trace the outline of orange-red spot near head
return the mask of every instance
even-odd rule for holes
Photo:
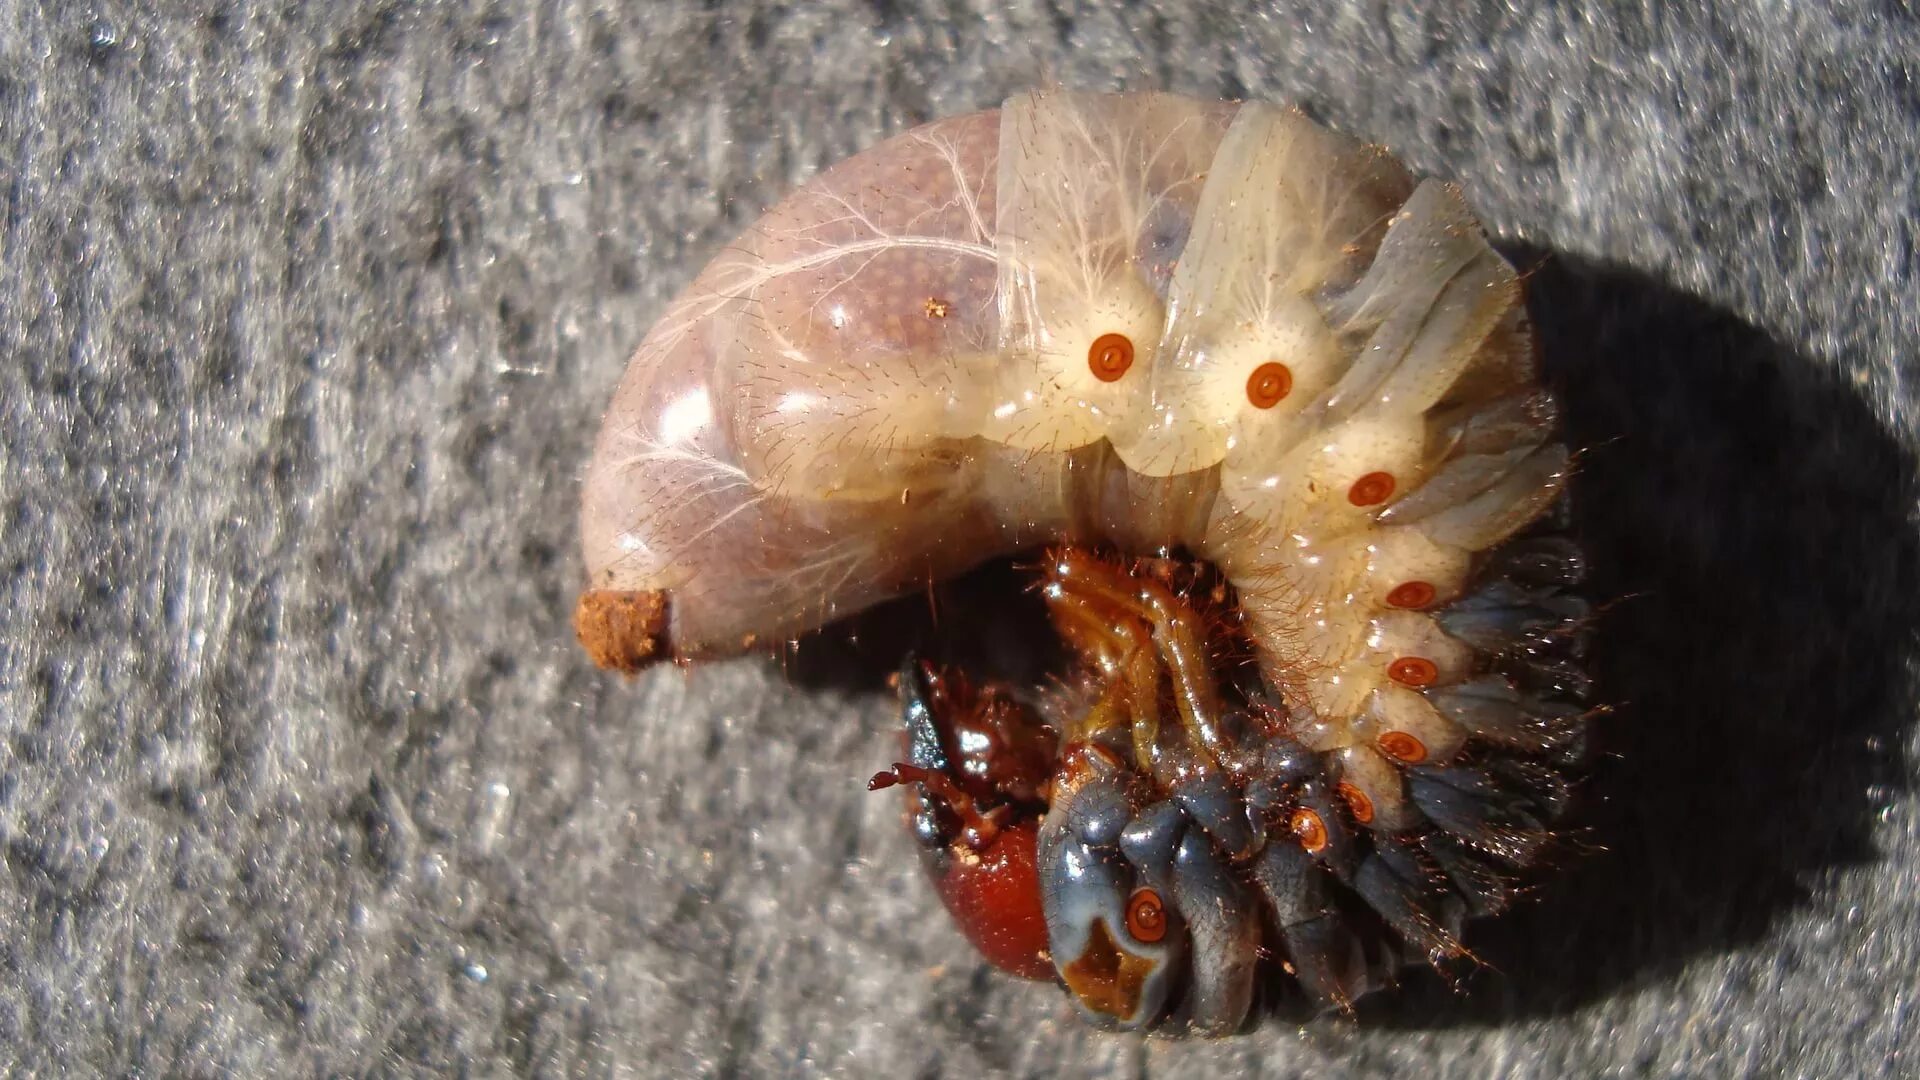
[[[1371,822],[1375,815],[1374,805],[1369,797],[1357,787],[1347,781],[1342,781],[1336,785],[1336,790],[1346,802],[1355,820],[1364,825]]]
[[[1089,349],[1088,358],[1089,368],[1096,378],[1104,382],[1115,382],[1127,373],[1134,359],[1134,345],[1126,335],[1115,333],[1108,333],[1097,338]]]
[[[1292,376],[1289,368],[1280,362],[1268,362],[1257,367],[1248,378],[1246,391],[1249,402],[1258,409],[1269,409],[1287,397],[1292,388]]]
[[[1146,943],[1154,943],[1163,939],[1167,931],[1167,920],[1165,908],[1159,894],[1151,888],[1139,888],[1128,899],[1125,915],[1127,930],[1136,940]]]
[[[1300,808],[1292,814],[1288,828],[1309,854],[1318,854],[1327,847],[1329,839],[1325,824],[1318,814],[1310,809]]]
[[[1393,661],[1388,668],[1388,676],[1396,682],[1408,687],[1417,689],[1432,685],[1438,677],[1438,669],[1432,661],[1422,657],[1403,657]]]
[[[1392,474],[1382,471],[1376,471],[1364,475],[1355,481],[1348,492],[1348,498],[1351,504],[1360,507],[1374,506],[1385,502],[1395,493],[1396,481]]]
[[[1402,583],[1389,592],[1386,599],[1390,606],[1403,609],[1423,609],[1432,603],[1436,597],[1436,588],[1428,582],[1415,580]]]
[[[1418,764],[1425,761],[1429,752],[1423,742],[1409,733],[1398,731],[1388,731],[1378,737],[1376,744],[1381,751],[1389,757],[1406,764]]]

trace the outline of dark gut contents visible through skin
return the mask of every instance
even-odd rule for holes
[[[1227,582],[1209,565],[1186,558],[1131,558],[1069,545],[1024,561],[1065,658],[1056,674],[1031,687],[910,659],[898,674],[908,758],[872,778],[871,789],[901,786],[936,889],[963,932],[995,966],[1028,978],[1059,978],[1094,1020],[1125,1028],[1159,1025],[1218,1035],[1245,1021],[1260,971],[1283,971],[1320,1007],[1346,1009],[1413,958],[1450,972],[1472,961],[1459,936],[1465,918],[1505,909],[1549,843],[1583,745],[1585,684],[1577,676],[1587,608],[1564,590],[1578,581],[1582,561],[1572,545],[1552,534],[1517,539],[1488,557],[1466,594],[1440,613],[1512,638],[1487,654],[1484,673],[1434,700],[1477,732],[1468,749],[1447,764],[1424,764],[1425,749],[1403,732],[1379,732],[1373,746],[1397,765],[1415,825],[1381,830],[1367,793],[1343,777],[1338,750],[1310,750],[1294,739],[1284,696],[1263,680]]]

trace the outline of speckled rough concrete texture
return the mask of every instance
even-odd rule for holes
[[[631,3],[38,4],[1,1],[0,560],[6,622],[0,656],[0,1050],[21,1073],[718,1075],[1837,1076],[1920,1072],[1920,830],[1913,794],[1919,570],[1915,469],[1920,28],[1908,3],[1440,5],[1011,2]],[[827,662],[809,679],[751,660],[624,680],[594,672],[571,643],[577,477],[626,355],[671,294],[770,201],[832,161],[927,118],[982,107],[1040,82],[1288,100],[1462,183],[1493,229],[1533,270],[1537,313],[1582,460],[1577,523],[1614,604],[1594,664],[1617,711],[1592,786],[1590,853],[1524,912],[1471,937],[1490,967],[1461,995],[1422,977],[1350,1022],[1279,1015],[1241,1037],[1209,1044],[1090,1034],[1056,991],[984,972],[921,880],[894,802],[861,789],[895,747],[875,663]]]

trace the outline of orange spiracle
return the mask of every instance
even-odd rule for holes
[[[1302,808],[1296,810],[1290,820],[1289,829],[1309,854],[1318,854],[1327,847],[1329,839],[1325,824],[1317,813],[1308,809]]]
[[[1382,471],[1375,471],[1360,477],[1351,487],[1348,494],[1349,502],[1356,506],[1363,507],[1379,505],[1391,497],[1395,490],[1396,482],[1392,474]]]
[[[1388,672],[1389,677],[1398,683],[1416,689],[1423,688],[1434,683],[1438,676],[1438,669],[1432,661],[1421,657],[1402,657],[1389,665]]]
[[[1425,608],[1433,602],[1436,597],[1436,591],[1433,585],[1427,582],[1415,580],[1403,583],[1394,588],[1386,598],[1387,604],[1396,608],[1417,610]]]
[[[1345,781],[1341,781],[1336,786],[1336,790],[1346,802],[1356,821],[1362,824],[1368,824],[1374,819],[1375,813],[1374,806],[1370,798],[1357,787]]]
[[[1163,939],[1167,931],[1166,911],[1159,894],[1151,888],[1139,888],[1129,898],[1125,915],[1127,930],[1137,940],[1147,943],[1154,943]]]
[[[1246,392],[1250,403],[1259,409],[1269,409],[1287,397],[1292,388],[1292,374],[1287,366],[1278,362],[1268,362],[1257,367],[1248,378]]]
[[[1399,731],[1388,731],[1379,736],[1375,743],[1385,755],[1406,764],[1418,764],[1426,760],[1428,753],[1427,747],[1416,737],[1408,733]]]
[[[1090,346],[1088,356],[1089,368],[1096,378],[1104,382],[1115,382],[1127,373],[1134,359],[1134,345],[1127,336],[1117,333],[1110,333],[1099,336]]]

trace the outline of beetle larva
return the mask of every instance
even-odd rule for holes
[[[833,168],[776,206],[693,282],[641,345],[613,402],[586,481],[582,522],[590,586],[575,615],[582,641],[601,665],[631,671],[653,658],[719,655],[798,632],[996,556],[1042,547],[1042,594],[1078,668],[1045,696],[908,664],[900,681],[910,751],[872,786],[901,784],[948,909],[990,960],[1014,973],[1059,977],[1088,1015],[1113,1026],[1230,1031],[1247,1015],[1261,956],[1273,955],[1321,1005],[1345,1008],[1413,951],[1439,966],[1466,955],[1457,934],[1465,915],[1502,908],[1547,839],[1583,729],[1578,550],[1531,526],[1555,503],[1568,468],[1549,396],[1538,386],[1521,285],[1450,184],[1415,180],[1386,152],[1325,130],[1293,110],[1165,96],[1045,92],[910,131]]]

